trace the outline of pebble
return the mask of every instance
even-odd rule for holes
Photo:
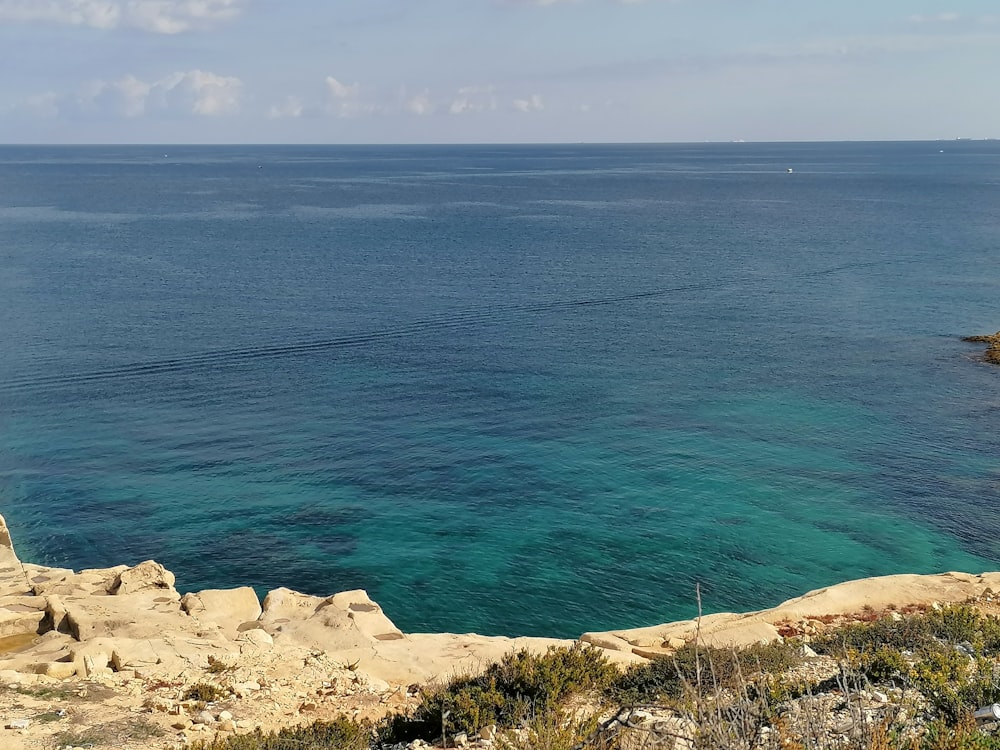
[[[19,719],[10,721],[6,726],[6,728],[14,730],[26,730],[30,727],[31,723],[31,719]]]

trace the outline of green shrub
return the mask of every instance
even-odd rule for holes
[[[189,701],[200,701],[206,703],[225,699],[230,694],[225,690],[214,684],[203,682],[199,682],[188,688],[182,695],[182,700]]]
[[[814,639],[811,645],[817,652],[828,654],[837,658],[847,658],[852,652],[871,653],[882,647],[911,652],[918,655],[952,649],[954,645],[968,643],[977,654],[992,656],[1000,655],[1000,619],[982,614],[970,605],[948,605],[940,609],[904,617],[898,621],[888,617],[844,626]]]
[[[266,734],[258,730],[248,734],[217,737],[213,740],[196,742],[191,746],[191,750],[366,750],[369,746],[372,736],[370,724],[356,722],[346,718],[342,718],[332,721],[318,721],[308,725],[286,728]]]
[[[902,652],[895,648],[888,646],[879,646],[873,653],[859,654],[859,671],[869,680],[875,683],[896,682],[908,683],[912,672],[910,664]]]
[[[498,734],[495,745],[500,750],[584,750],[607,750],[608,744],[597,735],[599,723],[596,715],[582,720],[572,717],[566,717],[551,711],[544,715],[533,717],[528,721],[523,733],[508,730]]]
[[[973,660],[954,650],[928,655],[913,665],[914,685],[927,699],[941,720],[949,726],[956,726],[967,720],[979,706],[1000,702],[1000,686],[993,674],[993,664],[984,658]]]
[[[420,705],[410,714],[389,716],[379,725],[378,734],[382,742],[391,744],[421,739],[430,741],[455,732],[474,733],[486,725],[495,724],[501,727],[519,727],[533,717],[545,719],[555,712],[571,695],[602,691],[619,675],[617,670],[598,649],[576,644],[570,648],[550,648],[545,655],[532,654],[526,650],[511,653],[487,667],[481,675],[456,679],[441,688],[425,692]]]
[[[222,674],[235,671],[236,666],[213,656],[209,655],[208,660],[208,667],[207,671],[211,674]]]
[[[909,750],[1000,750],[1000,736],[982,733],[977,728],[974,721],[966,720],[957,725],[949,725],[941,721],[937,721],[930,724],[921,740],[912,744]]]
[[[829,655],[839,659],[846,659],[853,653],[873,653],[880,648],[889,648],[908,651],[939,650],[941,644],[935,640],[929,620],[923,615],[912,615],[897,621],[887,617],[868,622],[856,623],[842,626],[830,632],[817,636],[810,642],[810,646],[818,653]]]
[[[657,657],[645,663],[633,666],[610,685],[607,691],[608,698],[627,704],[648,703],[681,698],[690,687],[700,687],[703,693],[713,693],[718,690],[734,689],[750,682],[758,675],[779,675],[801,662],[796,645],[780,642],[765,643],[741,649],[697,648],[689,643],[670,657]]]

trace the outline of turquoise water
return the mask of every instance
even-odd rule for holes
[[[959,335],[1000,330],[1000,143],[948,143],[470,147],[1,147],[0,165],[0,503],[25,559],[77,568],[157,559],[176,572],[182,590],[254,583],[262,591],[282,584],[318,595],[363,586],[403,629],[562,635],[690,617],[698,582],[707,610],[758,608],[842,579],[886,573],[997,569],[1000,531],[1000,369],[981,364]]]

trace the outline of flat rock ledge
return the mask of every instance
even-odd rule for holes
[[[152,560],[135,565],[76,571],[23,563],[16,555],[5,520],[0,518],[0,746],[8,750],[51,748],[56,739],[87,738],[84,731],[114,731],[114,745],[125,748],[174,748],[219,733],[267,729],[343,715],[371,719],[415,704],[418,685],[474,673],[512,650],[543,652],[551,646],[570,646],[575,640],[492,637],[470,634],[404,634],[363,590],[345,591],[323,598],[281,588],[269,592],[262,603],[250,587],[179,594],[173,574]],[[705,645],[737,646],[815,632],[834,616],[897,607],[964,601],[1000,590],[1000,573],[897,575],[849,582],[810,592],[773,608],[751,613],[724,613],[650,627],[583,634],[578,640],[604,650],[612,661],[622,666],[669,653],[697,639]],[[199,689],[212,695],[192,697]]]

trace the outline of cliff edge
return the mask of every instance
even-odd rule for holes
[[[345,714],[355,718],[374,718],[412,706],[419,685],[475,672],[513,650],[545,651],[550,646],[571,646],[572,640],[402,633],[365,591],[355,590],[318,598],[283,588],[269,592],[262,603],[250,587],[179,594],[173,574],[152,560],[135,565],[76,571],[24,563],[16,555],[5,520],[0,518],[0,716],[15,729],[0,729],[4,749],[49,747],[62,718],[78,726],[144,726],[148,733],[139,739],[122,730],[117,743],[124,748],[175,747],[208,732],[241,732],[259,727],[267,729]],[[706,645],[741,645],[813,633],[830,623],[865,611],[970,600],[1000,589],[1000,573],[899,575],[853,581],[813,591],[769,609],[748,613],[724,613],[650,627],[583,634],[578,640],[604,650],[613,663],[626,664],[671,653],[694,640]],[[214,686],[222,686],[238,703],[238,709],[214,715],[198,710]],[[73,700],[57,721],[24,721],[12,715],[49,716],[54,693]]]

